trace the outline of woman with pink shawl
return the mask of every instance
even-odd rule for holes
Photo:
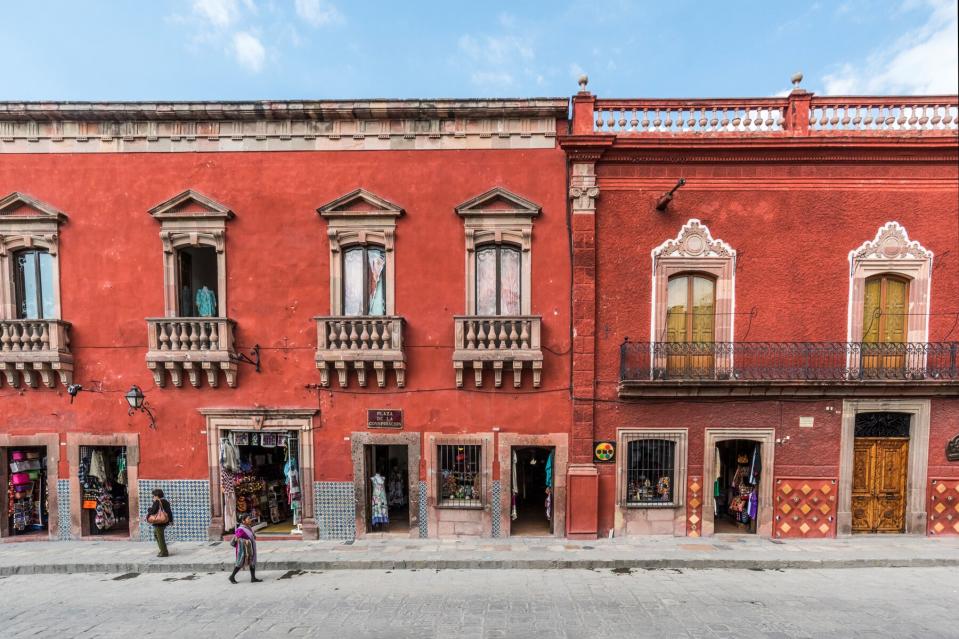
[[[241,519],[241,524],[236,527],[231,545],[235,548],[235,567],[229,578],[230,583],[236,584],[235,576],[243,568],[248,567],[251,575],[251,583],[262,582],[255,576],[256,554],[256,547],[255,534],[252,528],[252,519],[248,514]]]

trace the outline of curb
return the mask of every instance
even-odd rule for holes
[[[898,559],[878,558],[821,560],[809,559],[776,560],[772,559],[733,559],[692,558],[688,559],[543,559],[473,560],[467,559],[445,560],[418,559],[412,560],[315,560],[260,561],[257,568],[264,571],[412,570],[569,569],[587,570],[612,569],[651,570],[682,569],[696,570],[719,569],[754,570],[810,569],[903,568],[959,567],[959,558],[914,558]],[[150,563],[42,564],[19,566],[0,566],[0,577],[27,575],[48,575],[89,573],[112,574],[183,573],[204,573],[227,572],[233,568],[233,562],[173,563]]]

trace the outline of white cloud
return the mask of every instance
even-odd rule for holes
[[[253,72],[258,72],[262,70],[266,56],[266,52],[264,46],[256,36],[247,32],[238,32],[233,35],[233,52],[238,62],[247,69]]]
[[[220,28],[227,28],[239,18],[240,12],[240,8],[237,0],[193,0],[193,12],[210,23],[215,27]],[[253,6],[252,2],[248,1],[243,3],[249,8]]]
[[[343,18],[336,6],[325,0],[295,0],[295,9],[298,16],[313,26],[318,27],[341,22]]]
[[[523,39],[511,35],[491,36],[487,35],[479,38],[464,34],[459,40],[459,49],[474,61],[494,65],[501,65],[513,62],[518,59],[531,60],[535,57],[534,50]]]
[[[500,88],[504,88],[512,86],[515,82],[512,74],[504,71],[479,71],[471,74],[471,80],[474,84],[485,87]]]
[[[842,64],[837,70],[823,77],[825,94],[941,94],[956,93],[959,88],[959,50],[955,44],[959,35],[956,0],[907,0],[902,6],[903,11],[924,7],[931,10],[931,15],[923,26],[908,32],[893,44],[873,51],[863,62]]]

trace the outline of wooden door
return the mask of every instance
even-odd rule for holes
[[[715,283],[713,279],[697,275],[676,275],[668,280],[666,328],[667,336],[667,372],[672,378],[711,378],[713,374],[715,341]]]
[[[902,345],[906,342],[907,315],[909,288],[909,282],[899,277],[884,274],[868,278],[865,284],[862,349],[862,366],[867,376],[878,376],[885,377],[902,375],[906,364],[905,350]]]
[[[852,501],[852,532],[857,533],[903,533],[905,528],[905,502],[908,459],[908,438],[856,438],[854,446]]]

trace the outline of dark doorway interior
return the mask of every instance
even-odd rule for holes
[[[510,535],[515,536],[536,536],[552,534],[553,506],[553,447],[513,447],[511,477],[512,489],[511,518]]]
[[[714,533],[756,534],[756,515],[759,509],[759,485],[762,471],[761,464],[761,444],[751,440],[728,440],[717,443],[716,449],[719,461],[719,475],[713,487],[715,500]]]
[[[410,529],[410,516],[408,450],[406,445],[366,445],[365,450],[365,474],[367,501],[367,533],[408,533]],[[377,475],[383,479],[382,493],[377,496],[386,501],[388,521],[383,524],[381,511],[374,512],[373,503],[378,488],[372,478]]]
[[[219,301],[216,297],[218,289],[217,256],[214,247],[187,247],[177,251],[177,307],[179,317],[213,317],[218,315]]]
[[[7,467],[9,471],[0,500],[3,510],[8,516],[6,531],[12,536],[43,535],[47,533],[49,525],[47,485],[47,462],[46,447],[29,446],[8,448],[4,454],[1,448],[0,453],[7,456]]]
[[[125,446],[80,446],[79,483],[81,491],[81,536],[129,536],[129,498],[127,468],[127,450]]]

